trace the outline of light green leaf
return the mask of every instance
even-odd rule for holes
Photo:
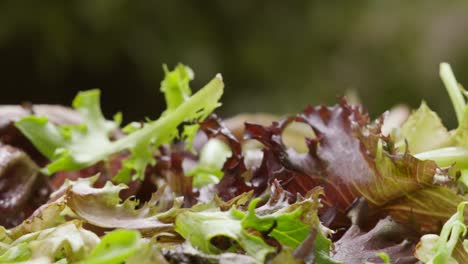
[[[93,233],[81,227],[81,222],[77,221],[71,221],[55,227],[49,228],[35,232],[26,234],[11,242],[7,250],[0,258],[0,262],[4,260],[13,261],[24,261],[28,260],[32,263],[37,263],[46,262],[50,263],[55,260],[64,258],[69,261],[79,261],[89,254],[94,247],[99,243],[99,238]]]
[[[85,260],[79,262],[79,264],[117,264],[124,263],[125,260],[131,256],[137,253],[140,248],[141,244],[141,238],[140,233],[136,231],[126,230],[115,230],[105,235],[102,239],[100,243],[96,246]]]
[[[131,157],[125,161],[123,171],[118,175],[117,180],[123,182],[138,178],[143,178],[144,170],[148,164],[154,164],[154,159],[149,154],[160,145],[169,142],[178,136],[178,126],[184,122],[192,122],[206,118],[219,104],[219,100],[223,91],[223,82],[219,75],[212,80],[202,89],[192,96],[187,92],[189,71],[180,65],[172,72],[166,71],[167,82],[163,82],[163,91],[167,92],[168,110],[158,119],[145,124],[141,129],[133,129],[131,134],[116,141],[111,141],[108,134],[116,128],[119,118],[116,118],[117,122],[108,121],[104,119],[100,106],[100,93],[97,89],[79,93],[73,102],[73,106],[82,116],[84,124],[72,126],[57,126],[48,121],[45,117],[29,116],[17,121],[15,125],[38,149],[42,153],[52,161],[43,171],[49,174],[64,170],[77,170],[94,164],[99,161],[104,160],[112,154],[130,149]],[[187,138],[192,138],[197,129],[190,128],[185,134]]]
[[[257,208],[258,198],[251,201],[246,212],[233,208],[228,211],[223,212],[216,208],[207,208],[203,210],[191,210],[183,212],[176,217],[175,230],[190,242],[194,246],[207,253],[218,254],[226,250],[215,247],[212,243],[212,239],[221,237],[235,242],[229,250],[236,250],[236,247],[240,247],[259,262],[263,262],[266,255],[276,250],[264,242],[262,237],[255,235],[261,233],[276,240],[285,247],[295,248],[304,241],[312,229],[323,235],[320,223],[317,214],[317,210],[320,205],[317,199],[321,192],[318,188],[305,198],[295,203],[290,205],[283,199],[282,189],[275,191],[274,185],[271,194],[273,195],[267,203],[261,207]],[[330,249],[331,243],[324,235],[320,250],[327,248],[322,253],[326,255]],[[328,245],[323,244],[328,241]]]
[[[131,256],[126,260],[126,264],[168,264],[168,263],[155,243],[151,242],[141,242],[140,245],[141,245],[137,252]]]
[[[218,210],[213,209],[199,212],[185,211],[178,215],[176,219],[175,226],[176,231],[186,239],[194,246],[206,253],[213,254],[219,254],[223,250],[214,246],[211,242],[213,238],[221,237],[235,241],[240,247],[246,251],[247,255],[254,257],[259,262],[263,262],[267,254],[274,252],[276,250],[264,242],[262,238],[249,233],[242,228],[241,221],[233,210],[222,212]]]
[[[24,242],[10,248],[0,256],[0,263],[11,263],[23,261],[27,260],[31,257],[31,253],[29,249],[28,244]]]
[[[425,102],[422,102],[418,110],[412,113],[401,129],[394,132],[396,145],[402,153],[406,150],[406,141],[408,144],[409,151],[414,154],[438,148],[449,146],[451,142],[451,138],[449,133],[436,113],[431,110],[426,104]]]
[[[161,83],[161,90],[164,94],[167,106],[166,113],[175,110],[180,105],[189,99],[191,95],[191,90],[189,86],[189,82],[194,79],[194,73],[189,67],[182,64],[178,64],[173,71],[169,71],[167,65],[163,65],[163,69],[165,73],[165,79]]]
[[[209,140],[201,149],[198,164],[194,169],[187,173],[187,176],[193,176],[193,186],[198,188],[208,184],[214,184],[218,183],[223,176],[222,168],[225,162],[232,154],[231,150],[225,143],[218,139],[214,138]]]
[[[304,211],[303,207],[296,208],[294,211],[284,210],[284,209],[276,212],[270,215],[262,216],[258,216],[255,211],[256,206],[259,201],[258,197],[250,203],[248,208],[248,212],[242,222],[243,228],[252,228],[261,232],[269,231],[268,235],[274,238],[283,245],[293,248],[295,248],[301,244],[308,236],[312,228],[312,226],[302,222],[300,218]]]
[[[458,205],[457,212],[445,223],[439,236],[431,234],[422,236],[419,245],[416,249],[415,256],[422,261],[426,263],[437,264],[447,264],[466,263],[468,260],[468,252],[463,247],[461,254],[453,255],[454,252],[457,246],[460,247],[464,246],[460,242],[460,238],[464,238],[467,232],[467,228],[464,222],[464,207],[468,202],[463,202]]]

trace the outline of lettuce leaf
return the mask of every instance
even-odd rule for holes
[[[415,256],[422,261],[426,263],[440,264],[453,263],[466,263],[468,260],[468,247],[465,246],[465,241],[462,241],[466,235],[468,229],[464,222],[464,208],[467,202],[463,202],[458,205],[457,212],[445,223],[439,236],[430,234],[422,237],[416,249]]]
[[[400,129],[398,129],[392,133],[395,139],[395,144],[400,152],[408,151],[411,153],[418,153],[444,147],[450,146],[452,143],[452,139],[448,131],[437,114],[430,109],[424,101],[423,101],[418,109],[410,115],[410,116]]]
[[[73,106],[82,116],[84,124],[69,126],[58,126],[48,121],[46,117],[34,116],[25,117],[15,123],[17,128],[35,145],[37,149],[52,161],[43,171],[48,174],[63,170],[77,170],[94,164],[99,161],[104,160],[110,155],[126,150],[130,150],[131,156],[123,163],[123,167],[115,180],[122,182],[132,179],[143,179],[144,171],[148,164],[155,164],[152,154],[159,145],[169,142],[178,135],[177,127],[183,122],[190,122],[206,118],[219,105],[218,101],[223,93],[223,83],[219,74],[203,88],[193,96],[187,98],[187,74],[180,73],[189,71],[185,66],[179,65],[174,72],[166,71],[166,77],[162,89],[166,94],[168,109],[158,120],[150,122],[125,137],[114,141],[110,140],[110,133],[118,127],[118,123],[105,120],[102,114],[99,102],[100,98],[100,90],[92,90],[79,93],[73,102]],[[188,137],[193,136],[196,130],[191,129]]]
[[[10,243],[7,251],[0,256],[0,260],[7,262],[29,261],[38,262],[47,260],[50,262],[64,258],[70,261],[79,261],[89,254],[94,247],[98,244],[100,240],[98,236],[92,232],[82,228],[80,221],[71,221],[58,226],[23,235]]]
[[[187,176],[193,176],[193,186],[198,188],[208,184],[217,184],[223,176],[222,169],[226,160],[232,155],[232,153],[229,147],[219,139],[213,138],[208,141],[202,148],[200,151],[198,163],[195,168],[188,172]]]
[[[343,99],[340,104],[332,107],[319,106],[307,108],[303,113],[296,116],[289,117],[268,127],[251,124],[246,125],[247,132],[250,137],[259,141],[264,145],[262,165],[253,174],[248,185],[259,194],[263,191],[262,187],[274,179],[279,181],[282,187],[291,193],[305,194],[314,187],[323,186],[325,195],[323,201],[327,207],[336,209],[337,215],[332,222],[331,226],[338,227],[348,225],[345,212],[356,198],[363,196],[369,201],[373,210],[383,206],[401,198],[410,196],[425,188],[437,187],[437,178],[446,178],[451,181],[446,172],[438,167],[435,162],[429,160],[423,161],[416,158],[408,152],[400,153],[394,149],[394,141],[380,133],[382,119],[372,123],[368,116],[360,107],[347,104]],[[299,153],[283,144],[282,137],[283,130],[292,122],[300,122],[310,126],[314,131],[317,137],[306,140],[309,150],[305,153]],[[415,207],[414,213],[418,212]]]
[[[31,160],[27,154],[20,150],[10,146],[4,145],[0,143],[0,224],[8,228],[19,224],[33,211],[43,203],[45,203],[51,191],[46,181],[45,176],[39,173],[39,169],[35,163]]]
[[[66,194],[67,206],[80,218],[93,225],[104,228],[114,228],[139,230],[144,234],[149,236],[165,232],[171,232],[173,229],[173,222],[176,215],[179,211],[182,201],[181,199],[175,199],[173,208],[165,212],[159,212],[158,208],[156,205],[164,190],[165,189],[161,189],[153,195],[150,201],[140,206],[138,202],[132,199],[128,199],[122,202],[119,196],[120,191],[127,187],[123,184],[115,185],[108,181],[103,188],[95,188],[91,185],[98,177],[91,177],[93,178],[80,179],[72,184]]]
[[[136,231],[124,230],[116,230],[109,233],[102,237],[101,241],[90,253],[86,258],[77,264],[118,264],[122,263],[131,256],[136,254],[140,248],[141,238],[140,234]]]
[[[284,200],[271,199],[264,206],[256,208],[261,199],[257,198],[249,203],[247,213],[233,207],[228,211],[221,211],[217,208],[208,208],[199,211],[195,209],[184,211],[177,216],[175,224],[176,231],[189,241],[194,246],[207,253],[218,254],[224,251],[243,250],[258,261],[263,262],[268,254],[275,252],[275,248],[266,243],[267,238],[273,239],[285,247],[296,248],[304,241],[312,230],[324,234],[317,215],[319,204],[317,200],[321,190],[316,189],[307,197],[302,200],[290,205]]]

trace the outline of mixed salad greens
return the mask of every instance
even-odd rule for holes
[[[390,118],[396,113],[389,111],[372,121],[360,105],[349,104],[343,97],[336,106],[309,106],[302,112],[265,125],[269,118],[257,123],[223,121],[212,113],[220,104],[224,84],[219,74],[193,96],[189,84],[194,75],[191,69],[181,64],[171,71],[166,67],[161,87],[168,107],[159,118],[136,122],[121,127],[122,115],[118,114],[110,121],[101,112],[99,90],[80,92],[73,101],[73,110],[61,106],[31,105],[0,107],[0,263],[72,263],[87,264],[110,263],[428,263],[468,263],[468,250],[466,210],[468,183],[468,94],[456,80],[448,64],[442,63],[440,74],[454,107],[459,126],[450,132],[425,102],[407,118]]]

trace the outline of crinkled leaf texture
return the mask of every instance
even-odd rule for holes
[[[103,188],[95,188],[91,186],[96,177],[81,179],[72,183],[66,194],[67,206],[80,218],[93,225],[104,228],[134,229],[139,230],[146,235],[152,235],[164,232],[170,232],[173,230],[172,223],[178,211],[182,201],[177,198],[174,203],[174,207],[165,212],[159,212],[156,205],[164,190],[162,189],[154,194],[150,201],[139,207],[138,201],[128,199],[122,202],[119,196],[119,192],[127,187],[123,184],[115,185],[108,181]]]
[[[133,172],[133,178],[143,178],[145,169],[148,164],[155,164],[151,153],[160,145],[169,142],[178,135],[178,126],[185,122],[191,122],[205,119],[219,104],[219,100],[223,91],[223,83],[220,76],[217,76],[203,88],[190,98],[184,88],[179,91],[169,88],[167,83],[163,85],[162,89],[168,97],[168,110],[158,120],[147,123],[141,129],[137,129],[127,136],[114,141],[110,140],[110,132],[118,127],[118,122],[106,121],[102,114],[100,106],[100,90],[92,90],[79,93],[73,102],[73,106],[82,116],[84,124],[69,126],[58,126],[48,121],[46,117],[32,116],[25,117],[15,123],[17,128],[35,145],[38,150],[52,161],[44,171],[49,174],[64,170],[77,170],[94,164],[99,161],[104,160],[112,154],[127,150],[131,152],[130,157],[123,162],[123,168],[114,180],[123,182],[130,180]],[[173,72],[167,72],[166,81],[170,83],[174,82]],[[196,130],[189,129],[190,133],[185,133],[187,137],[192,137]],[[183,71],[183,66],[177,66],[175,73]],[[185,79],[179,81],[181,85],[186,86]],[[184,74],[178,74],[179,78],[187,78]],[[181,96],[185,100],[174,99]]]
[[[99,243],[99,237],[92,232],[81,227],[81,222],[77,221],[70,221],[61,225],[31,233],[26,234],[9,243],[7,251],[0,256],[0,260],[7,262],[29,261],[32,263],[51,263],[56,260],[64,258],[70,261],[79,261],[89,254],[94,247]]]
[[[266,204],[257,208],[258,198],[251,201],[246,213],[233,207],[227,211],[222,211],[217,208],[206,208],[202,210],[193,209],[182,212],[176,217],[175,229],[194,246],[207,253],[217,254],[226,250],[243,250],[258,261],[263,262],[268,254],[275,252],[275,248],[265,242],[272,239],[284,247],[296,248],[303,242],[313,229],[323,235],[323,231],[317,216],[317,212],[319,205],[318,201],[319,189],[313,190],[309,195],[293,204],[289,204],[284,193],[280,186],[276,181],[272,188],[272,195]],[[327,237],[322,238],[328,241]]]
[[[444,176],[446,172],[439,169],[433,161],[427,160],[423,161],[416,158],[407,152],[401,153],[396,152],[391,139],[382,135],[380,131],[382,119],[371,122],[367,114],[358,106],[347,104],[343,98],[340,104],[332,107],[319,106],[307,108],[302,114],[274,123],[269,127],[251,124],[246,124],[246,130],[250,138],[256,139],[264,145],[263,160],[258,170],[254,171],[251,180],[246,184],[240,175],[233,177],[228,174],[217,186],[221,189],[220,193],[225,192],[227,184],[222,184],[228,181],[232,183],[238,180],[237,189],[240,193],[254,188],[257,195],[264,191],[267,184],[275,179],[279,181],[282,187],[291,193],[299,193],[304,194],[316,186],[323,186],[325,194],[323,202],[327,207],[335,207],[342,215],[357,197],[363,196],[370,202],[371,208],[378,208],[404,197],[409,197],[421,190],[435,187],[435,176]],[[308,153],[299,153],[292,149],[286,147],[282,140],[282,132],[293,121],[309,125],[317,137],[306,140],[309,149]],[[414,204],[411,212],[417,214],[419,204]],[[437,225],[437,221],[425,220],[432,226]],[[230,193],[238,194],[231,185]],[[395,220],[408,220],[407,217]]]
[[[106,234],[101,240],[94,233],[82,228],[81,220],[73,220],[63,223],[62,214],[66,212],[68,197],[63,195],[70,192],[75,183],[67,182],[66,186],[54,196],[59,198],[54,200],[38,209],[31,217],[18,226],[9,230],[0,228],[0,263],[9,262],[27,261],[27,263],[44,263],[50,264],[59,259],[68,262],[83,264],[112,263],[119,264],[123,262],[130,264],[154,264],[165,263],[164,257],[152,241],[142,239],[139,231],[118,229]]]
[[[225,212],[215,209],[198,212],[186,211],[179,214],[176,219],[175,226],[176,231],[189,241],[194,246],[207,253],[214,254],[218,254],[223,251],[215,245],[213,240],[217,238],[232,240],[236,242],[240,248],[244,250],[248,255],[253,257],[259,262],[263,262],[267,254],[275,252],[275,248],[266,244],[264,240],[260,237],[250,233],[243,229],[241,223],[242,218],[236,215],[232,210]]]
[[[266,232],[268,236],[273,238],[282,245],[295,249],[304,241],[312,230],[316,228],[321,229],[319,220],[317,214],[320,205],[318,201],[318,196],[322,194],[321,189],[312,189],[306,197],[299,199],[296,203],[289,205],[279,183],[275,181],[271,187],[273,195],[266,204],[256,209],[257,204],[260,200],[258,198],[251,201],[248,207],[248,211],[242,221],[242,227],[246,229],[251,228],[261,232]]]

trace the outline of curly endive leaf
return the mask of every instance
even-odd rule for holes
[[[73,102],[73,106],[82,116],[84,124],[76,125],[58,126],[48,121],[46,117],[32,116],[25,117],[15,123],[16,127],[35,145],[38,150],[52,161],[43,171],[49,174],[64,170],[77,170],[87,167],[107,158],[111,155],[128,149],[131,154],[129,158],[123,162],[123,167],[116,180],[122,182],[129,181],[132,177],[142,179],[146,166],[154,163],[151,153],[160,145],[169,142],[179,135],[177,128],[184,122],[190,122],[202,120],[208,116],[214,109],[220,105],[218,101],[222,95],[224,86],[220,75],[218,75],[203,88],[191,97],[185,93],[182,101],[174,98],[179,92],[168,88],[163,84],[163,91],[167,93],[169,109],[157,120],[148,123],[138,129],[133,129],[132,133],[127,136],[114,141],[110,140],[110,132],[117,127],[119,122],[113,122],[105,120],[101,111],[99,90],[92,90],[79,93]],[[197,129],[189,129],[190,133],[184,133],[188,137],[192,137]],[[173,72],[167,72],[166,78],[173,79]],[[179,65],[175,71],[179,73],[184,66]],[[180,78],[186,78],[181,74]],[[185,79],[180,81],[185,83]]]

